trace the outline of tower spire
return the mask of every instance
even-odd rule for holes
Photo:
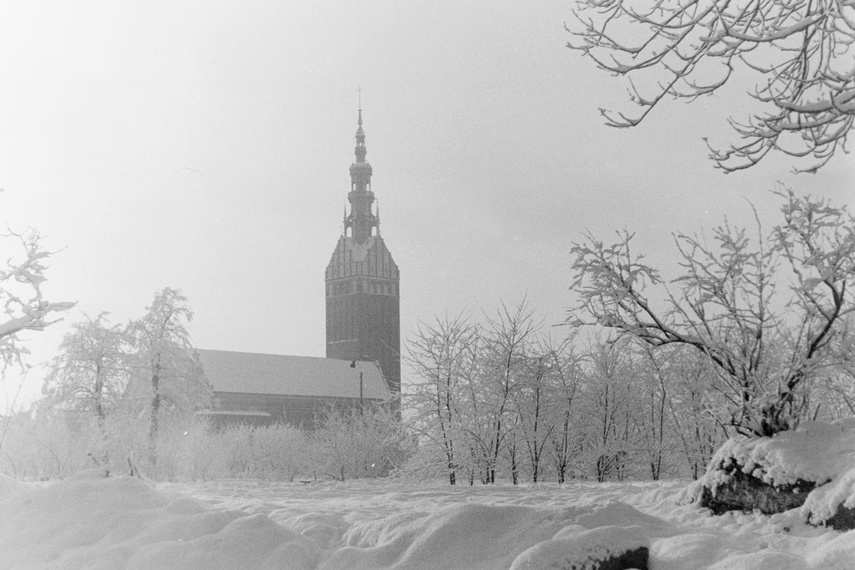
[[[365,135],[362,125],[361,92],[360,87],[360,106],[358,112],[358,127],[356,132],[355,161],[350,167],[351,183],[351,190],[348,195],[348,199],[351,205],[351,212],[345,222],[345,233],[348,227],[352,229],[352,236],[357,243],[364,243],[372,234],[372,230],[377,227],[377,218],[372,212],[372,204],[374,200],[374,194],[371,189],[372,166],[365,161],[367,150],[365,144]]]

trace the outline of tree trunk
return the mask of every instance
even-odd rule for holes
[[[519,481],[519,471],[516,452],[516,443],[513,443],[510,449],[509,457],[510,457],[512,480],[512,485],[518,485]]]
[[[153,395],[151,409],[151,420],[149,438],[149,448],[150,458],[153,466],[156,466],[157,460],[158,417],[161,400],[161,395],[159,389],[160,376],[159,375],[159,366],[156,366],[152,376],[152,381]]]
[[[105,413],[102,400],[103,396],[103,382],[101,364],[96,364],[96,376],[94,389],[95,403],[95,409],[99,425],[103,430],[103,426],[105,419]]]

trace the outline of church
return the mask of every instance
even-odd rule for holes
[[[350,167],[351,188],[348,194],[350,213],[345,212],[343,230],[325,272],[326,318],[326,358],[238,352],[200,349],[199,354],[204,371],[213,388],[213,402],[210,410],[201,413],[217,423],[243,423],[260,425],[284,422],[299,426],[313,426],[318,413],[332,405],[340,409],[400,400],[400,279],[398,269],[380,234],[380,220],[371,186],[372,166],[365,160],[367,151],[360,107],[357,121],[355,161]]]

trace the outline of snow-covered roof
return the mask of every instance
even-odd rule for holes
[[[364,399],[386,399],[389,395],[380,370],[376,363],[367,361],[357,361],[355,367],[351,367],[352,361],[326,358],[198,349],[198,353],[205,373],[215,392],[288,395],[298,396],[359,398],[360,375],[362,371],[363,395]]]

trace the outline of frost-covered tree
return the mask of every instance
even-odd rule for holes
[[[467,322],[461,315],[453,319],[438,319],[431,325],[420,323],[408,346],[408,362],[413,370],[415,378],[406,397],[408,410],[412,412],[411,420],[419,437],[439,448],[444,456],[449,483],[455,486],[461,465],[468,461],[468,448],[465,420],[468,416],[465,412],[466,393],[465,386],[470,377],[478,347],[479,328]]]
[[[83,321],[74,324],[71,331],[65,335],[60,346],[60,354],[53,359],[51,370],[44,383],[42,390],[49,404],[53,407],[93,413],[102,426],[108,412],[116,407],[126,388],[129,374],[127,340],[123,328],[117,325],[107,326],[107,313],[101,313],[94,320],[88,317]]]
[[[484,325],[476,325],[461,317],[440,319],[430,325],[421,324],[416,335],[409,340],[409,361],[416,375],[407,392],[408,420],[420,442],[419,451],[409,466],[410,472],[431,476],[441,475],[454,485],[465,479],[471,484],[477,479],[486,484],[495,482],[497,476],[506,472],[515,483],[525,476],[538,482],[554,465],[562,482],[579,447],[574,405],[578,380],[578,357],[573,353],[571,338],[559,340],[543,334],[527,303],[523,302],[511,309],[503,303],[494,317],[486,316]]]
[[[167,287],[156,293],[152,304],[146,308],[147,312],[141,319],[129,323],[128,328],[135,370],[134,395],[141,394],[146,401],[150,419],[149,441],[151,461],[155,463],[160,413],[164,411],[190,413],[209,404],[213,390],[204,375],[197,352],[192,345],[186,324],[192,321],[193,315],[186,298],[178,291]]]
[[[538,482],[545,470],[550,454],[555,454],[552,461],[559,472],[559,482],[563,482],[570,461],[574,428],[572,424],[573,402],[577,386],[578,374],[576,370],[577,360],[572,350],[572,336],[559,341],[550,336],[540,336],[529,347],[523,374],[518,382],[518,388],[513,394],[513,412],[516,416],[517,439],[523,447],[528,464],[528,473],[532,482]]]
[[[673,396],[672,385],[674,378],[671,368],[676,356],[673,351],[669,354],[656,354],[650,345],[643,345],[638,356],[639,365],[637,368],[639,393],[636,399],[637,408],[635,418],[641,446],[641,454],[649,467],[651,480],[659,480],[663,473],[663,466],[666,462],[668,450],[672,447],[669,436],[671,431],[668,419],[668,403]]]
[[[809,395],[811,408],[809,412],[810,417],[828,420],[835,420],[850,416],[855,416],[855,313],[850,313],[844,321],[841,332],[836,335],[833,351],[832,365],[819,371],[819,377]]]
[[[566,340],[555,346],[550,343],[545,344],[550,347],[546,352],[548,356],[547,364],[550,373],[552,406],[551,411],[553,428],[550,434],[550,455],[559,483],[564,483],[568,472],[582,448],[583,434],[578,421],[579,414],[577,397],[581,380],[580,356],[572,349],[579,329],[574,328]]]
[[[513,481],[517,482],[516,441],[511,428],[515,427],[513,411],[513,396],[523,385],[522,380],[526,376],[530,348],[541,325],[533,320],[533,313],[524,299],[514,310],[509,309],[503,302],[495,318],[488,317],[484,330],[484,345],[481,383],[480,387],[484,400],[483,411],[487,414],[485,438],[481,440],[480,450],[486,464],[486,482],[495,484],[496,472],[500,454],[505,451],[509,460]]]
[[[683,347],[679,350],[669,350],[664,357],[668,362],[667,371],[673,375],[670,382],[671,394],[667,401],[669,418],[673,434],[672,438],[679,441],[679,448],[689,474],[694,480],[701,476],[714,453],[727,436],[724,424],[728,421],[727,410],[722,408],[714,390],[710,390],[710,386],[716,386],[714,366],[704,354],[698,351]],[[663,358],[662,356],[653,351],[655,358]]]
[[[623,231],[615,244],[606,244],[589,236],[588,242],[573,247],[576,290],[580,296],[580,308],[593,317],[595,322],[655,346],[678,345],[698,350],[713,364],[720,383],[720,393],[727,399],[732,415],[731,422],[743,435],[768,436],[794,427],[805,413],[810,383],[835,354],[835,339],[841,335],[845,316],[855,311],[855,219],[842,207],[833,207],[824,199],[797,196],[791,191],[779,193],[784,202],[781,210],[783,221],[764,236],[757,221],[759,238],[753,242],[744,230],[724,224],[713,231],[714,245],[699,236],[676,235],[675,240],[680,256],[681,274],[667,288],[657,270],[643,263],[641,256],[632,250],[632,234]],[[666,294],[662,300],[648,298],[649,291],[658,289]]]
[[[28,351],[20,344],[19,333],[27,331],[41,331],[47,326],[61,320],[56,314],[71,308],[76,303],[66,302],[51,302],[45,299],[41,287],[46,280],[47,260],[52,254],[41,247],[39,234],[33,230],[22,233],[9,233],[2,242],[4,246],[15,240],[23,253],[7,253],[5,268],[0,268],[0,304],[2,311],[0,318],[0,369],[4,371],[11,365],[21,365],[21,355]]]
[[[719,91],[743,71],[756,80],[750,94],[761,104],[759,110],[742,119],[729,121],[740,139],[725,150],[711,149],[711,158],[727,172],[751,167],[774,150],[795,157],[807,157],[811,164],[803,170],[815,171],[826,163],[836,151],[843,150],[855,116],[855,59],[851,49],[855,39],[855,10],[850,0],[705,0],[689,2],[678,0],[584,0],[576,14],[576,22],[568,27],[575,37],[568,45],[592,58],[601,69],[630,78],[630,99],[639,108],[633,113],[617,113],[601,110],[609,126],[630,127],[638,125],[666,97],[690,100]]]
[[[537,482],[542,470],[543,459],[546,454],[545,449],[555,427],[551,413],[552,393],[550,382],[549,358],[547,354],[541,355],[530,355],[525,366],[524,375],[520,380],[519,387],[512,396],[515,431],[515,438],[523,448],[528,461],[528,466],[532,482]]]
[[[637,459],[647,471],[651,479],[656,480],[678,472],[687,473],[696,479],[703,471],[726,434],[722,424],[727,421],[727,411],[720,405],[711,387],[714,383],[714,372],[707,358],[698,351],[677,345],[655,348],[646,343],[633,342],[637,363],[637,393],[633,415],[637,428]]]
[[[632,458],[630,454],[635,447],[635,438],[637,434],[635,415],[635,403],[638,395],[636,386],[637,366],[629,339],[625,338],[609,339],[594,337],[588,345],[584,366],[584,384],[581,396],[583,401],[581,412],[586,430],[585,451],[598,482],[613,478],[621,480],[626,477],[626,467]]]

